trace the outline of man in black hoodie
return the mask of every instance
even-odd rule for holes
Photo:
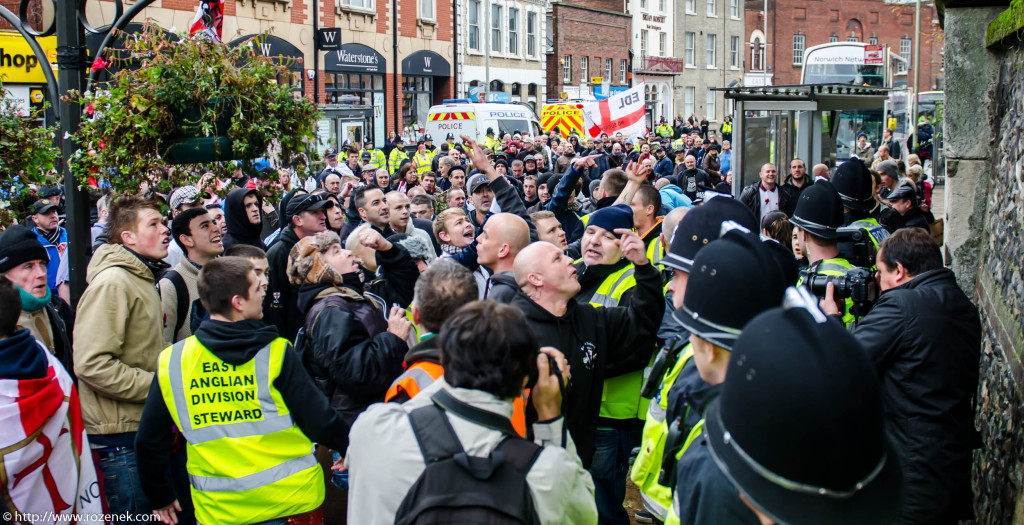
[[[275,325],[282,337],[293,341],[303,321],[303,316],[297,306],[297,290],[289,281],[287,276],[288,256],[292,248],[300,239],[326,230],[326,218],[323,210],[333,205],[333,201],[322,195],[297,194],[287,201],[285,215],[288,225],[282,229],[281,234],[267,253],[270,277],[269,285],[264,302],[264,311],[266,323]]]
[[[519,217],[510,213],[499,213],[490,216],[476,238],[477,262],[491,272],[485,290],[485,298],[507,304],[513,296],[520,292],[513,274],[513,265],[516,257],[521,250],[530,244],[530,228],[526,221]]]
[[[564,400],[567,427],[575,442],[583,465],[590,469],[595,449],[595,436],[605,378],[645,367],[650,354],[635,349],[647,347],[646,341],[653,345],[653,339],[662,318],[665,306],[662,296],[660,273],[647,260],[642,240],[629,230],[617,229],[614,233],[621,236],[619,243],[622,253],[635,267],[635,289],[627,304],[622,306],[597,308],[589,304],[580,304],[575,299],[581,288],[572,259],[550,242],[534,242],[518,254],[514,266],[514,275],[524,294],[515,295],[510,304],[524,312],[529,327],[537,335],[540,345],[563,349],[573,372],[573,381]]]
[[[167,474],[176,426],[187,442],[188,467],[192,485],[191,491],[198,521],[205,523],[233,520],[257,522],[316,513],[323,502],[325,485],[321,468],[312,455],[312,440],[339,451],[346,449],[348,427],[311,380],[289,342],[279,337],[276,329],[261,322],[266,279],[258,277],[251,262],[241,257],[225,257],[209,262],[200,273],[199,295],[212,317],[201,324],[196,334],[162,351],[155,379],[152,383],[136,437],[141,485],[161,521],[173,524],[181,508]]]
[[[237,244],[248,244],[266,250],[267,248],[261,239],[262,224],[260,212],[263,201],[257,189],[239,188],[230,192],[225,199],[224,211],[227,228],[227,232],[223,237],[222,243],[225,249]]]

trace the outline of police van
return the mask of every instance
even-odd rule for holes
[[[441,105],[432,106],[429,111],[426,131],[437,141],[443,141],[449,133],[453,134],[456,142],[461,142],[461,134],[474,138],[479,142],[485,138],[488,129],[493,129],[496,140],[506,133],[513,135],[517,133],[538,136],[541,132],[539,121],[533,110],[527,106],[513,103],[474,103],[466,99],[445,100]]]

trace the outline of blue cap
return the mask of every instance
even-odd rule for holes
[[[620,204],[600,209],[591,214],[589,221],[587,226],[596,226],[613,233],[618,228],[632,229],[634,224],[633,219],[633,211],[627,204]]]

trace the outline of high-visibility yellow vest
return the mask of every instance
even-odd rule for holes
[[[646,370],[640,370],[604,380],[600,410],[600,417],[619,419],[645,418],[648,399],[640,397]],[[636,285],[634,274],[636,268],[631,264],[609,275],[598,287],[589,304],[596,307],[618,307],[623,294]]]
[[[390,174],[394,175],[403,161],[409,158],[408,156],[401,148],[395,147],[390,153],[388,161],[388,169]]]
[[[360,153],[360,159],[362,159],[362,154],[369,152],[370,154],[370,159],[368,163],[378,169],[384,167],[386,160],[381,150],[375,149],[371,150],[363,149]]]
[[[732,131],[732,123],[730,122],[724,122],[721,126],[720,131],[723,133],[731,133]]]
[[[702,434],[705,420],[701,419],[691,430],[680,451],[676,457],[678,461],[689,447],[690,444]],[[673,494],[672,503],[665,521],[665,525],[680,525],[680,521],[678,515],[678,510],[676,506],[676,502],[675,491]]]
[[[646,250],[646,254],[648,259],[652,265],[659,265],[664,255],[664,250],[662,244],[662,239],[661,235],[658,235],[649,243]]]
[[[497,143],[497,140],[490,136],[486,136],[482,141],[482,145],[486,147],[491,149],[493,153],[495,143]]]
[[[867,231],[877,253],[881,243],[890,236],[888,231],[883,227],[873,218],[870,217],[852,222],[847,226],[863,229]]]
[[[672,488],[658,484],[658,480],[661,469],[668,428],[666,418],[668,395],[682,369],[694,354],[691,347],[688,343],[683,349],[673,368],[666,374],[656,395],[649,403],[640,449],[630,473],[631,480],[636,484],[640,491],[646,507],[650,508],[659,519],[665,518],[672,503]]]
[[[419,175],[426,171],[430,170],[433,157],[428,150],[422,154],[418,153],[414,154],[414,162],[417,175]]]
[[[855,268],[850,262],[841,258],[835,258],[820,261],[820,263],[812,263],[810,269],[816,273],[824,275],[839,276],[845,275],[848,271]],[[851,311],[853,304],[852,298],[845,298],[846,311],[842,318],[843,323],[848,327],[852,325],[856,318]],[[801,286],[804,283],[802,274],[798,280],[797,286]]]
[[[288,342],[280,337],[260,349],[252,360],[240,365],[227,364],[203,346],[194,335],[161,351],[157,375],[163,399],[174,422],[187,441],[187,466],[197,521],[206,525],[255,523],[313,511],[323,503],[325,492],[323,473],[313,454],[313,444],[295,424],[274,382],[279,377]]]
[[[666,124],[662,124],[656,127],[656,133],[662,137],[667,137],[671,138],[673,134],[672,128]]]

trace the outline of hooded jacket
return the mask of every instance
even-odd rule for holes
[[[572,384],[563,401],[563,414],[584,466],[589,468],[595,448],[594,439],[601,401],[604,379],[641,368],[647,364],[650,354],[639,355],[633,351],[637,348],[653,348],[655,335],[662,318],[664,309],[659,272],[650,264],[637,266],[635,271],[636,287],[627,304],[617,307],[595,307],[572,300],[568,301],[565,313],[560,316],[553,315],[524,294],[515,295],[510,304],[523,312],[540,345],[558,348],[564,352],[573,373]]]
[[[297,353],[289,349],[285,351],[280,374],[273,384],[287,407],[296,426],[311,440],[335,450],[343,450],[347,447],[348,427],[337,412],[331,409],[325,396],[320,392],[303,368]],[[136,438],[137,461],[142,487],[153,507],[160,508],[173,502],[177,497],[167,473],[170,462],[169,455],[174,443],[173,421],[162,395],[158,381],[153,381],[141,420]],[[260,349],[278,337],[277,329],[258,320],[227,322],[207,319],[198,327],[195,336],[204,347],[227,364],[240,365],[252,360]]]
[[[80,300],[74,332],[74,362],[80,394],[83,419],[90,435],[106,435],[133,432],[137,429],[143,406],[153,379],[159,353],[166,345],[162,330],[163,313],[153,270],[136,255],[120,244],[105,244],[96,251],[87,269],[86,278],[88,285]]]
[[[267,253],[269,276],[269,282],[263,306],[264,321],[277,327],[280,336],[293,341],[303,320],[302,312],[297,309],[297,287],[291,284],[287,275],[288,257],[292,248],[300,240],[291,226],[286,226],[281,232],[277,239]]]
[[[307,315],[316,303],[327,301],[333,296],[347,303],[345,307],[327,304],[314,319],[307,320],[306,347],[302,350],[306,367],[330,399],[331,405],[341,413],[347,424],[351,425],[362,411],[372,403],[382,401],[390,385],[404,370],[402,366],[403,358],[408,349],[407,343],[396,335],[373,326],[386,326],[386,318],[378,305],[371,299],[345,285],[338,286],[317,284],[302,286],[299,290],[298,308]],[[363,316],[379,316],[378,323],[367,324]]]
[[[485,299],[491,300],[505,304],[509,304],[514,296],[521,293],[521,289],[515,279],[513,272],[509,271],[503,271],[489,277],[487,285]]]
[[[266,251],[268,247],[262,242],[261,234],[263,227],[262,222],[258,224],[250,224],[244,204],[245,197],[252,194],[257,196],[257,206],[262,210],[262,198],[256,189],[237,188],[231,191],[227,196],[224,203],[224,208],[227,231],[224,235],[222,241],[223,247],[227,249],[236,244],[247,244],[258,247]]]
[[[974,427],[974,398],[977,392],[982,333],[978,310],[960,288],[952,271],[944,268],[924,272],[903,284],[883,292],[874,306],[857,324],[853,332],[874,362],[882,384],[887,434],[899,452],[905,470],[906,494],[901,522],[928,523],[944,518],[952,520],[969,519],[972,513],[971,476],[972,451],[980,442]]]

